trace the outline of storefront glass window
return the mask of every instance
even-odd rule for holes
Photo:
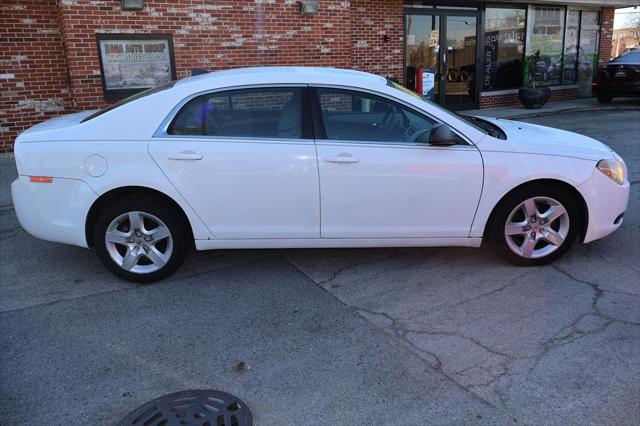
[[[565,42],[564,65],[563,82],[566,84],[571,84],[575,83],[577,77],[578,45],[580,18],[580,11],[576,10],[571,10],[567,12],[567,20],[565,34]]]
[[[598,43],[599,31],[599,13],[595,11],[568,10],[565,34],[565,47],[563,81],[566,84],[578,84],[578,96],[591,96],[591,86],[593,77],[597,62]]]
[[[577,62],[578,66],[577,71],[578,96],[591,96],[591,90],[593,77],[597,62],[599,27],[599,13],[594,11],[582,11],[581,20],[579,46],[578,58]]]
[[[561,75],[563,51],[563,43],[565,16],[565,7],[543,6],[529,6],[527,33],[527,55],[530,55],[539,50],[541,54],[540,59],[536,67],[536,79],[539,85],[549,85],[560,84],[562,79]]]
[[[485,14],[484,43],[484,71],[483,86],[484,90],[497,90],[521,87],[523,81],[522,66],[524,50],[524,41],[526,22],[526,9],[520,9],[487,7]]]

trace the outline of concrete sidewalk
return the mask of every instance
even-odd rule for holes
[[[640,109],[640,99],[634,98],[623,98],[613,99],[611,103],[605,104],[599,103],[595,97],[585,98],[549,102],[539,109],[527,109],[520,105],[516,106],[458,111],[461,113],[469,115],[475,115],[500,118],[518,119],[528,117],[533,117],[580,111],[607,110]]]

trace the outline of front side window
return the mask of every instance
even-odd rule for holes
[[[381,97],[360,92],[335,89],[318,89],[321,110],[327,136],[331,140],[390,142],[415,142],[419,137],[422,141],[425,134],[428,138],[428,132],[436,122],[400,104]]]
[[[267,88],[265,89],[248,89],[224,92],[219,92],[203,95],[188,102],[178,113],[168,129],[168,134],[179,135],[195,135],[233,137],[279,138],[302,138],[301,101],[301,90],[297,88]]]
[[[485,126],[479,126],[477,122],[462,114],[453,113],[453,112],[422,96],[413,91],[402,86],[388,79],[387,85],[396,89],[402,92],[410,95],[418,99],[422,102],[427,106],[432,108],[436,108],[445,113],[449,115],[454,116],[463,121],[467,124],[484,133],[488,133]],[[460,138],[461,143],[464,144],[466,143]]]
[[[484,79],[483,86],[485,90],[501,90],[521,87],[523,82],[522,71],[526,22],[526,10],[515,8],[487,7],[485,13],[484,44]]]

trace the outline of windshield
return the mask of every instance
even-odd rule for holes
[[[429,106],[434,107],[465,122],[467,124],[486,134],[487,132],[485,128],[478,125],[472,121],[467,117],[448,110],[433,102],[427,98],[389,79],[388,80],[388,84],[389,86],[401,91],[414,97],[425,103]]]
[[[479,117],[462,115],[457,114],[462,118],[472,122],[483,129],[487,133],[491,136],[500,139],[506,140],[507,136],[505,132],[497,125],[489,121]]]
[[[83,119],[81,122],[82,123],[86,122],[107,112],[126,104],[145,97],[152,94],[168,89],[174,86],[175,80],[167,83],[148,89],[126,98],[97,111]]]

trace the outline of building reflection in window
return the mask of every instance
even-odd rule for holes
[[[565,8],[552,6],[529,6],[529,20],[527,40],[527,54],[530,55],[540,50],[541,56],[535,70],[536,78],[539,85],[556,85],[561,83],[562,78],[561,73],[563,54],[564,31],[565,17]]]
[[[526,21],[526,10],[522,9],[491,7],[487,7],[485,14],[484,43],[484,73],[483,84],[484,90],[496,90],[517,88],[522,86],[523,82],[522,64],[523,62]]]

